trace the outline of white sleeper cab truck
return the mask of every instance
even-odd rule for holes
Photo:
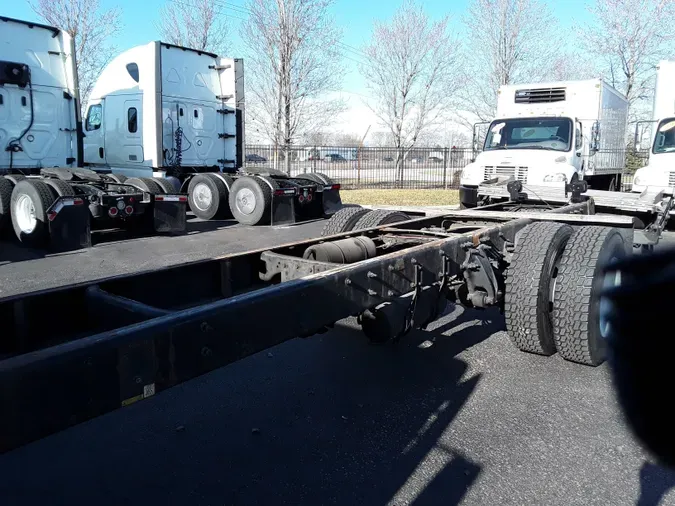
[[[648,189],[652,191],[661,191],[672,195],[675,191],[675,61],[661,61],[658,66],[653,107],[653,121],[655,125],[652,131],[649,144],[650,150],[648,164],[644,167],[637,170],[633,180],[632,191],[641,193]],[[638,136],[636,132],[636,142]]]
[[[166,191],[145,192],[132,185],[122,185],[113,177],[82,168],[82,136],[74,44],[70,36],[57,28],[0,17],[0,233],[13,228],[17,239],[23,244],[60,250],[74,249],[91,245],[91,228],[127,228],[147,232],[182,233],[185,229],[186,196],[157,195]]]
[[[497,117],[489,125],[481,153],[462,172],[460,184],[460,202],[463,207],[475,207],[480,201],[479,185],[487,181],[511,178],[520,181],[525,186],[557,186],[577,180],[586,180],[591,188],[606,190],[619,187],[621,175],[625,165],[625,137],[628,109],[628,103],[624,96],[600,79],[591,80],[502,86],[498,92]],[[478,136],[474,128],[474,140]]]
[[[167,191],[180,191],[188,194],[190,209],[201,219],[234,218],[247,225],[290,222],[300,217],[320,217],[333,212],[340,206],[339,187],[321,173],[303,174],[291,179],[267,167],[244,168],[244,72],[242,59],[222,58],[214,54],[156,41],[126,51],[114,58],[103,71],[94,86],[84,121],[84,158],[86,166],[99,170],[110,170],[118,179],[134,178],[134,184],[148,190],[159,186]]]
[[[78,157],[77,125],[79,120],[78,85],[73,40],[67,33],[52,27],[0,17],[0,169],[3,173],[38,174],[41,167],[75,167]],[[10,177],[10,181],[14,182],[16,178]]]

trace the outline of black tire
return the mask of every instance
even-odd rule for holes
[[[326,223],[321,233],[321,236],[328,236],[348,232],[354,228],[361,218],[362,218],[372,211],[369,209],[358,207],[348,207],[340,210],[334,214]]]
[[[574,230],[569,225],[550,222],[538,222],[527,226],[519,233],[514,253],[505,279],[505,315],[507,330],[514,345],[522,351],[543,355],[552,355],[556,351],[552,313],[551,289],[557,277],[561,256]]]
[[[357,230],[366,229],[399,222],[410,220],[410,217],[406,214],[400,211],[391,210],[377,209],[363,216],[356,224],[353,228],[353,230]]]
[[[53,203],[56,198],[50,186],[43,181],[27,179],[19,182],[12,191],[11,202],[11,217],[14,230],[17,237],[25,245],[40,247],[44,246],[48,243],[49,233],[46,211]],[[32,204],[35,210],[36,223],[32,230],[22,229],[18,218],[17,203],[26,201],[21,197],[27,197]]]
[[[198,218],[206,220],[217,219],[227,219],[232,217],[229,206],[229,192],[227,186],[217,175],[205,173],[194,176],[190,181],[188,187],[188,200],[191,210]]]
[[[257,177],[245,176],[235,180],[231,188],[229,199],[229,205],[234,218],[240,223],[247,225],[268,225],[271,220],[272,190],[268,182],[275,188],[276,184],[270,177],[263,181]],[[241,193],[248,189],[254,196],[253,208],[248,212],[247,202],[240,199],[250,198],[250,195],[243,197]]]
[[[596,366],[604,362],[607,352],[607,342],[601,333],[600,320],[600,304],[599,295],[603,288],[604,278],[602,274],[603,266],[614,259],[622,259],[626,254],[626,247],[624,239],[619,230],[613,228],[594,226],[578,228],[570,240],[561,259],[555,293],[554,322],[554,333],[555,343],[560,355],[567,360],[587,365]]]
[[[459,209],[475,209],[477,206],[477,204],[461,202],[459,204]]]
[[[331,185],[334,183],[333,180],[326,175],[319,172],[313,173],[304,173],[294,177],[300,179],[306,179],[321,185]]]
[[[162,188],[151,178],[144,178],[133,177],[125,180],[124,184],[133,186],[139,189],[139,190],[153,194],[158,194],[163,193]]]
[[[0,230],[1,232],[10,221],[10,205],[12,192],[14,185],[4,177],[0,176]]]
[[[160,187],[162,191],[161,193],[172,194],[177,193],[172,183],[165,178],[153,177],[152,180]]]
[[[127,176],[118,174],[108,174],[108,177],[114,181],[121,184],[126,182],[128,180]]]
[[[5,178],[11,182],[13,187],[21,181],[26,179],[26,176],[19,174],[9,174],[4,176]]]
[[[53,193],[55,198],[67,196],[74,196],[75,192],[72,186],[64,181],[57,179],[44,179],[43,181],[49,186]]]

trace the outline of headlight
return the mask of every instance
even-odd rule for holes
[[[638,176],[637,175],[634,179],[633,184],[638,186],[642,186],[643,184],[643,183],[640,177]]]
[[[553,174],[549,174],[544,177],[543,181],[546,182],[567,182],[567,178],[565,174],[563,173],[555,173]]]

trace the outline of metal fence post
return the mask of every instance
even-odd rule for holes
[[[448,149],[446,146],[443,151],[443,186],[446,191],[447,189],[447,175],[448,153]]]

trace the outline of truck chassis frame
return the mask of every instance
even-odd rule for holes
[[[361,321],[378,308],[401,324],[392,335],[395,341],[412,328],[422,328],[435,319],[446,300],[477,308],[503,304],[503,276],[519,231],[535,221],[552,221],[579,226],[593,225],[616,228],[632,242],[634,220],[626,216],[595,215],[593,199],[542,211],[537,207],[523,214],[523,205],[509,201],[468,213],[461,211],[307,241],[148,272],[113,278],[0,300],[0,316],[4,329],[0,346],[0,400],[4,408],[0,423],[0,453],[137,401],[292,338],[322,333],[340,319],[358,315]],[[377,256],[344,264],[308,260],[308,248],[334,248],[337,241],[358,241],[377,243]],[[371,332],[377,338],[377,321]]]

